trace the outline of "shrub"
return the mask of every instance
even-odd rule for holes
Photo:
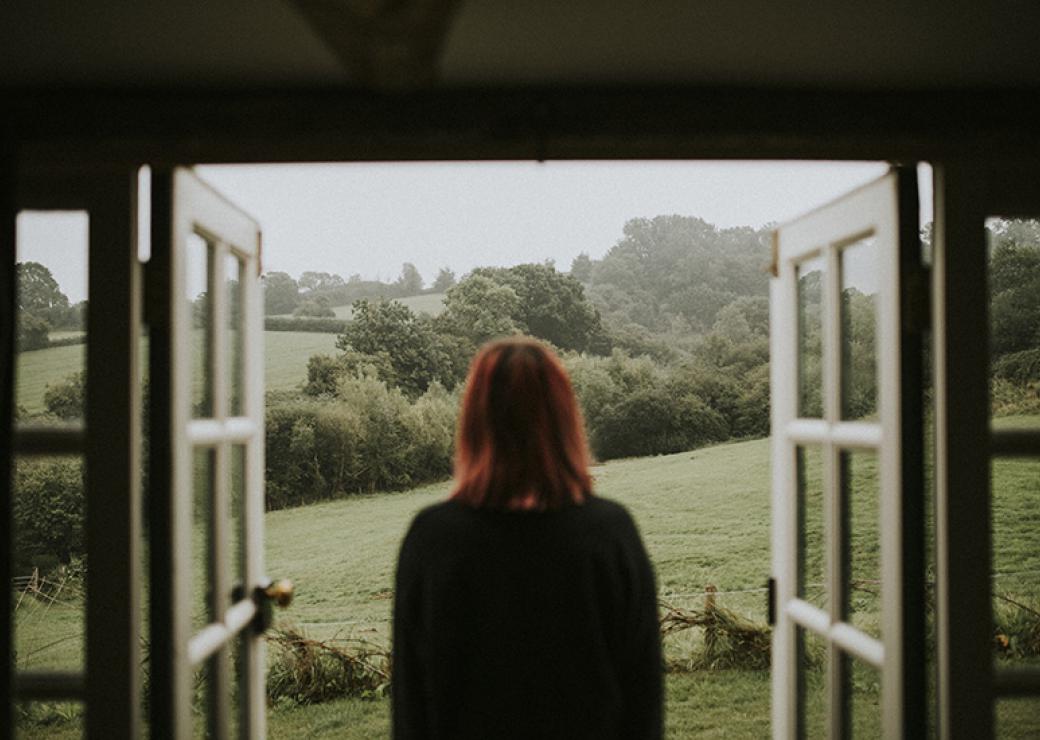
[[[53,386],[47,386],[43,398],[44,404],[48,412],[61,419],[68,420],[82,418],[84,414],[85,373],[81,371],[69,375],[61,382]]]
[[[692,395],[675,398],[665,386],[636,390],[606,411],[592,431],[593,450],[601,460],[626,456],[640,456],[675,453],[727,438],[728,434],[725,418]]]
[[[51,325],[45,320],[28,313],[22,313],[17,319],[17,333],[16,344],[18,351],[30,351],[45,348],[50,345],[48,340]]]
[[[330,318],[268,316],[265,320],[265,331],[287,331],[342,334],[349,322],[344,319]]]
[[[83,468],[79,460],[58,460],[31,460],[20,464],[16,468],[13,507],[13,517],[16,536],[16,556],[20,566],[32,565],[43,559],[55,558],[62,564],[69,564],[74,557],[83,555],[85,551],[83,523],[85,511]]]
[[[292,629],[270,631],[267,641],[272,653],[267,679],[267,694],[270,702],[298,705],[312,704],[345,697],[375,698],[387,695],[390,688],[392,662],[389,651],[385,648],[362,642],[346,647],[310,639]]]

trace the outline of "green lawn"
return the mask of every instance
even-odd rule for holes
[[[393,299],[405,305],[417,314],[426,313],[432,316],[438,316],[443,310],[444,293],[431,293]],[[334,307],[337,318],[346,319],[352,318],[352,305]]]
[[[703,587],[710,583],[720,588],[719,603],[761,623],[765,618],[765,596],[762,592],[725,593],[760,588],[769,574],[769,442],[761,440],[728,444],[670,456],[614,461],[594,469],[598,494],[623,502],[634,513],[654,562],[662,598],[677,605],[695,606],[703,602]],[[267,564],[272,577],[291,577],[297,585],[296,603],[278,619],[316,638],[387,641],[393,570],[399,541],[416,510],[447,495],[447,482],[404,492],[358,496],[335,502],[270,513],[266,517]],[[667,718],[669,738],[704,737],[762,738],[769,733],[769,680],[767,671],[701,672],[670,674],[667,679]],[[1019,574],[997,578],[996,590],[1036,604],[1040,598],[1040,462],[1010,459],[994,466],[994,510],[995,572]],[[347,699],[309,707],[275,708],[270,713],[271,738],[376,738],[388,735],[388,702]],[[876,469],[867,455],[852,459],[853,520],[855,524],[853,577],[868,581],[877,570]],[[48,641],[76,633],[75,604],[72,613],[52,605],[46,619],[23,620],[30,612],[19,610],[18,648],[36,667],[68,665],[78,659],[81,648],[77,639],[46,647]],[[1035,700],[1001,701],[998,716],[1004,737],[1031,737],[1040,732],[1038,704]],[[876,682],[868,671],[856,669],[854,722],[870,737],[876,734],[878,715]],[[868,630],[877,629],[876,601],[868,590],[857,592],[853,619]],[[693,629],[667,639],[666,653],[679,659],[698,647],[699,634]],[[817,675],[810,675],[809,715],[814,726],[823,718],[822,688]],[[45,737],[72,725],[31,726],[25,737]],[[805,476],[810,493],[819,477],[818,458],[809,457]],[[806,519],[818,521],[819,511],[809,502]],[[1040,424],[1040,416],[1001,423]],[[819,525],[807,520],[810,545],[819,546],[811,538]]]
[[[16,402],[31,415],[44,412],[43,397],[47,386],[61,382],[69,375],[84,369],[86,344],[78,344],[19,353],[17,357],[17,373]],[[306,366],[310,355],[322,353],[335,354],[336,335],[329,333],[299,332],[264,332],[266,385],[269,390],[292,389],[306,379]],[[146,340],[141,341],[142,362],[146,360]]]

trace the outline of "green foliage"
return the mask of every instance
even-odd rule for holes
[[[392,389],[371,374],[354,375],[333,358],[325,357],[311,362],[312,375],[308,388],[323,399],[298,398],[278,402],[269,399],[266,418],[267,508],[276,509],[340,497],[345,494],[404,488],[426,481],[442,479],[450,474],[457,400],[436,382],[413,403],[396,388]]]
[[[30,351],[49,347],[49,334],[51,330],[51,324],[44,319],[28,313],[22,313],[18,316],[16,345],[19,352]]]
[[[264,315],[274,315],[287,314],[293,312],[299,302],[299,285],[289,274],[282,272],[271,272],[264,275]]]
[[[361,300],[353,304],[353,320],[347,325],[337,341],[337,347],[345,352],[351,351],[371,356],[374,362],[382,364],[384,355],[393,372],[392,382],[409,398],[415,398],[425,392],[432,382],[438,381],[447,387],[454,387],[457,378],[454,374],[452,358],[446,355],[444,346],[436,337],[432,318],[416,315],[404,305],[396,301],[373,302]]]
[[[347,646],[311,639],[292,629],[281,629],[268,632],[267,641],[272,655],[269,663],[267,679],[267,699],[274,704],[303,705],[315,704],[345,697],[373,699],[389,695],[392,659],[387,649],[361,642]]]
[[[306,299],[294,310],[293,315],[297,317],[330,318],[335,318],[336,314],[330,305],[328,299],[322,295],[314,299]]]
[[[1040,348],[1040,221],[998,221],[991,234],[992,247],[989,268],[991,300],[991,346],[994,356]]]
[[[456,285],[456,276],[454,272],[446,267],[442,267],[439,271],[431,287],[431,292],[436,293],[444,293]]]
[[[592,431],[592,442],[597,455],[603,459],[627,456],[639,456],[667,454],[690,449],[711,442],[720,441],[728,437],[725,419],[694,396],[673,397],[664,386],[639,389],[627,395],[617,404],[608,408]]]
[[[506,268],[477,268],[466,281],[482,277],[513,290],[518,300],[516,311],[512,316],[515,326],[523,332],[548,341],[560,349],[605,354],[610,351],[609,340],[603,328],[599,313],[586,297],[581,283],[570,275],[560,273],[550,264],[524,264]]]
[[[44,405],[48,413],[64,420],[81,419],[84,415],[85,391],[85,373],[81,371],[67,376],[63,381],[53,386],[48,386],[43,397]]]
[[[301,291],[311,292],[314,291],[324,291],[341,288],[346,285],[342,277],[337,274],[332,274],[325,272],[306,271],[301,274],[298,282],[298,286]]]
[[[304,317],[266,316],[265,321],[265,331],[272,332],[303,332],[341,334],[348,322],[342,319],[334,318],[320,318]]]
[[[513,335],[521,332],[516,320],[520,312],[520,301],[515,290],[511,286],[501,284],[483,275],[471,275],[447,292],[444,302],[445,310],[437,319],[437,325],[442,333],[452,334],[468,341],[473,349],[492,339]]]
[[[38,319],[46,321],[52,326],[66,326],[76,315],[75,310],[70,314],[70,305],[67,296],[61,292],[59,285],[48,268],[40,263],[30,261],[17,263],[16,268],[17,290],[17,310],[20,316],[30,315]]]
[[[401,296],[408,296],[417,294],[421,292],[423,287],[423,279],[414,264],[407,262],[402,265],[402,272],[395,284],[397,290],[397,294]]]
[[[68,564],[73,558],[84,554],[85,546],[83,525],[85,510],[83,467],[79,460],[44,459],[22,462],[16,467],[13,506],[16,559],[22,567],[38,563],[42,559],[56,558],[61,564]]]

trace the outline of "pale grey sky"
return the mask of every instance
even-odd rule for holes
[[[460,275],[478,265],[505,265],[551,259],[564,271],[581,251],[597,259],[621,238],[623,224],[631,218],[670,214],[697,216],[720,227],[785,222],[884,173],[884,163],[778,162],[495,162],[491,163],[428,163],[211,166],[198,167],[199,174],[259,220],[264,234],[265,270],[287,271],[297,278],[305,269],[337,273],[346,278],[356,272],[367,278],[395,279],[405,261],[413,262],[428,283],[444,265]],[[37,260],[49,266],[63,289],[74,302],[85,297],[86,220],[82,215],[23,214],[19,221],[19,260]],[[922,221],[931,220],[929,181],[924,179]]]

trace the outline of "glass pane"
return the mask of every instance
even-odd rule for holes
[[[192,737],[198,739],[224,737],[233,738],[237,737],[240,724],[238,713],[238,703],[234,664],[227,652],[217,653],[206,661],[203,667],[194,673],[194,690],[192,710],[193,728]],[[218,731],[217,724],[221,716],[225,717],[227,733],[223,734]],[[218,678],[220,671],[225,674]]]
[[[843,659],[846,687],[846,737],[869,739],[873,740],[882,736],[881,727],[881,678],[879,672],[871,666],[845,654]]]
[[[245,475],[246,445],[231,445],[229,497],[230,497],[229,549],[232,565],[232,581],[236,584],[241,584],[245,582]]]
[[[45,456],[15,458],[12,516],[14,554],[13,585],[15,670],[81,670],[84,665],[86,562],[84,521],[85,503],[83,464],[79,456]]]
[[[827,736],[827,695],[826,666],[827,654],[825,642],[816,634],[801,627],[796,627],[797,652],[800,657],[799,664],[799,699],[800,737],[808,739],[823,738]]]
[[[846,600],[843,610],[843,618],[854,626],[875,637],[881,638],[881,622],[880,519],[880,493],[876,453],[867,451],[841,452],[842,499],[845,519],[845,540],[843,549],[845,590]]]
[[[227,292],[227,306],[229,327],[228,336],[229,344],[227,358],[229,405],[229,413],[233,416],[241,415],[243,411],[244,378],[243,329],[244,310],[241,277],[244,272],[242,262],[232,254],[225,257],[225,280]]]
[[[77,702],[33,701],[35,702],[20,702],[15,705],[16,730],[13,736],[19,740],[78,740],[85,737],[85,713],[83,703]]]
[[[213,359],[210,355],[210,337],[213,330],[212,309],[209,298],[209,285],[211,273],[212,248],[202,237],[193,233],[188,237],[185,252],[185,298],[190,304],[192,344],[192,416],[197,418],[213,416],[212,367]]]
[[[1040,697],[1001,698],[995,702],[995,737],[1001,740],[1023,740],[1027,738],[1034,739],[1040,737]]]
[[[991,395],[995,427],[1040,427],[1040,220],[992,218],[985,222],[989,239],[989,272],[991,355]]]
[[[212,606],[212,594],[211,563],[213,558],[212,537],[212,513],[215,466],[215,451],[208,448],[198,448],[194,453],[193,486],[193,514],[192,545],[193,577],[192,592],[194,604],[193,608],[192,625],[193,630],[197,630],[210,622],[214,617]]]
[[[797,267],[798,300],[799,366],[799,394],[798,413],[799,417],[821,418],[823,414],[822,397],[822,295],[824,268],[823,256],[808,260]]]
[[[84,211],[25,211],[18,214],[16,221],[17,295],[15,415],[20,423],[49,423],[82,419],[83,414],[88,268],[89,218]]]
[[[877,368],[875,348],[879,291],[877,268],[877,257],[873,237],[867,237],[843,248],[839,251],[841,270],[841,360],[842,418],[851,420],[877,418]]]
[[[824,576],[825,559],[823,497],[822,452],[818,447],[798,447],[797,453],[798,501],[798,596],[803,599],[821,608],[826,609],[827,597]]]
[[[994,652],[1000,666],[1015,666],[1029,664],[1040,665],[1040,459],[994,459],[992,466],[992,519]]]

